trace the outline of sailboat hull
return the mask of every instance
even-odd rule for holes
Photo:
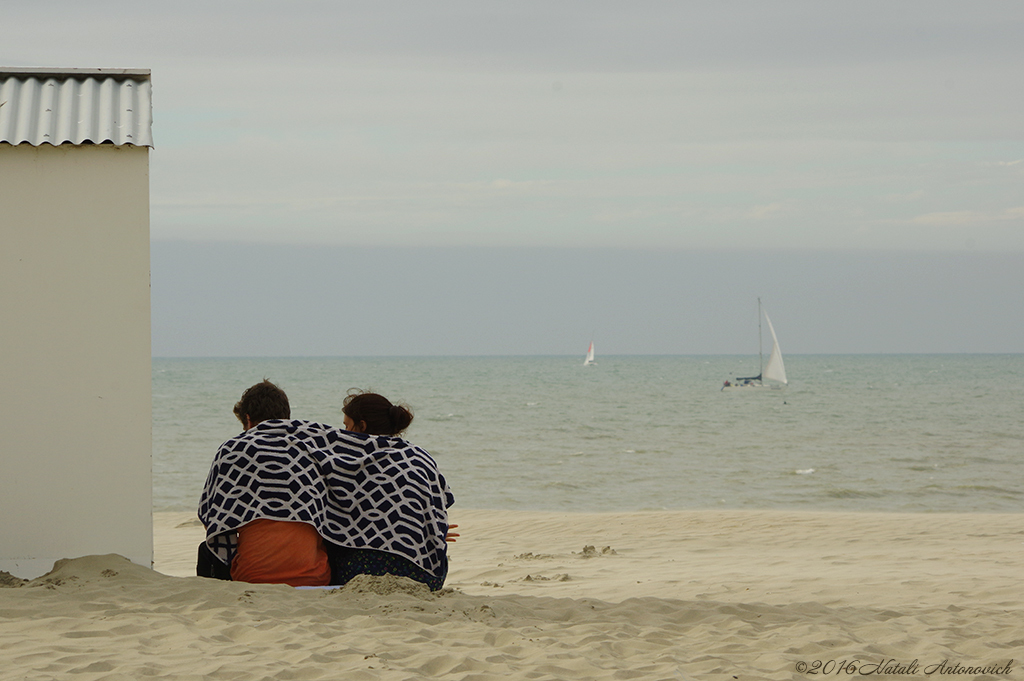
[[[782,390],[786,388],[786,384],[782,384],[764,383],[760,381],[755,381],[736,383],[730,381],[727,385],[723,385],[722,391],[747,390]]]

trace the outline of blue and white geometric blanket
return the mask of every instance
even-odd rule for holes
[[[201,496],[198,514],[207,531],[207,544],[219,560],[229,565],[237,545],[237,528],[259,518],[310,523],[327,540],[343,547],[380,550],[404,557],[439,577],[445,573],[448,523],[447,509],[455,499],[429,453],[399,438],[355,433],[313,422],[298,420],[267,420],[223,444],[217,452]]]

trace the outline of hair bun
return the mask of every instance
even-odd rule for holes
[[[413,419],[413,414],[408,407],[393,404],[385,397],[377,393],[363,392],[353,390],[345,397],[342,412],[356,424],[364,423],[362,432],[373,435],[398,435],[410,425]]]

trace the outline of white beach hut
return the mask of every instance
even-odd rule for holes
[[[150,70],[0,68],[0,416],[5,424],[0,439],[0,569],[26,579],[46,573],[59,558],[116,552],[147,568],[152,565],[152,486],[149,213],[149,150],[153,144]]]

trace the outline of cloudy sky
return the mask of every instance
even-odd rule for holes
[[[0,65],[152,68],[155,148],[151,153],[154,355],[581,354],[592,337],[606,353],[752,353],[757,296],[763,296],[786,352],[1024,352],[1024,5],[1012,2],[458,2],[104,2],[39,1],[4,5]]]

